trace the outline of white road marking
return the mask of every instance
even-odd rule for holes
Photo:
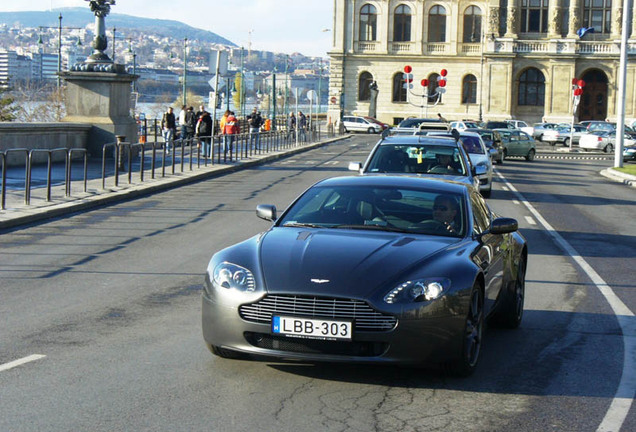
[[[24,364],[41,359],[47,356],[43,355],[37,354],[34,354],[11,362],[0,365],[0,372],[5,371]]]
[[[529,216],[525,216],[525,218],[528,224],[531,225],[536,225],[536,224],[535,220],[531,217]]]
[[[324,165],[338,165],[339,163],[339,161],[328,161],[323,164]]]
[[[636,321],[633,313],[620,299],[613,290],[585,260],[542,216],[498,171],[497,173],[500,179],[508,186],[535,217],[557,244],[580,266],[604,297],[614,312],[622,331],[624,348],[623,370],[617,391],[607,412],[596,432],[614,432],[619,431],[629,412],[636,392]]]
[[[513,204],[518,205],[521,203],[519,201],[515,199],[516,200],[512,200]]]
[[[502,189],[506,191],[507,191],[511,190],[506,186],[502,186]],[[502,178],[504,177],[500,176],[502,175],[497,172],[497,175],[501,177]],[[504,180],[505,182],[505,179]]]

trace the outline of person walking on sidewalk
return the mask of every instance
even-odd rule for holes
[[[186,140],[187,138],[186,117],[187,110],[187,106],[186,105],[182,105],[182,107],[179,113],[178,117],[178,121],[180,133],[180,139],[182,140]]]
[[[299,135],[298,139],[301,143],[306,141],[307,117],[300,111],[298,113],[298,135]]]
[[[173,143],[176,126],[176,121],[174,113],[172,107],[168,107],[167,112],[164,113],[162,120],[162,132],[165,143],[166,149],[166,153],[170,153]]]
[[[260,112],[258,112],[256,107],[254,107],[252,113],[246,117],[249,125],[250,142],[250,146],[255,150],[259,150],[259,137],[260,129],[263,123],[263,120],[261,116]]]
[[[296,125],[296,118],[293,112],[290,112],[287,122],[287,139],[295,139]]]
[[[234,112],[230,111],[225,123],[225,130],[224,130],[227,140],[227,147],[232,153],[233,143],[236,135],[240,133],[239,124],[238,120],[235,116]]]
[[[201,142],[202,148],[203,157],[207,159],[208,158],[212,157],[211,139],[212,137],[212,120],[209,113],[202,107],[202,110],[199,117],[197,124],[196,131],[196,135]]]
[[[219,133],[221,136],[222,145],[224,154],[226,151],[227,153],[227,139],[225,135],[225,128],[228,116],[229,116],[230,112],[229,110],[226,110],[221,118],[219,122]]]

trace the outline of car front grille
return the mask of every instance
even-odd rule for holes
[[[241,318],[247,321],[266,324],[271,324],[272,316],[282,315],[312,318],[353,321],[355,331],[378,332],[393,330],[397,323],[397,318],[377,311],[370,307],[366,302],[352,299],[324,298],[309,296],[281,295],[269,295],[255,303],[240,305],[239,314]]]
[[[385,353],[389,347],[388,343],[381,342],[347,341],[349,342],[305,339],[271,335],[269,334],[246,332],[244,336],[247,342],[256,347],[265,349],[269,349],[293,353],[335,355],[341,355],[361,357],[376,357]]]

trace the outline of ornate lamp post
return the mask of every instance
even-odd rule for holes
[[[84,0],[89,2],[90,9],[95,15],[95,22],[96,34],[92,46],[94,51],[85,62],[90,63],[114,63],[105,52],[108,45],[105,30],[105,18],[110,12],[110,7],[115,4],[115,0]]]

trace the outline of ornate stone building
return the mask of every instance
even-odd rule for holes
[[[636,28],[635,16],[628,17],[629,29],[622,29],[623,0],[493,0],[485,1],[463,0],[334,0],[333,48],[330,52],[331,66],[329,114],[333,121],[339,117],[341,109],[348,114],[368,115],[372,94],[368,86],[377,82],[377,118],[392,125],[409,116],[435,116],[440,113],[449,120],[468,118],[491,120],[515,118],[531,121],[570,121],[572,117],[572,79],[583,79],[586,83],[577,112],[578,120],[616,118],[621,33]],[[636,35],[633,31],[629,39],[625,114],[630,121],[636,116]],[[412,89],[404,88],[403,73],[406,65],[412,68]],[[439,97],[430,97],[438,93],[441,70],[447,70],[445,92]],[[581,36],[576,32],[590,27],[595,29]],[[426,96],[422,82],[428,80]]]

